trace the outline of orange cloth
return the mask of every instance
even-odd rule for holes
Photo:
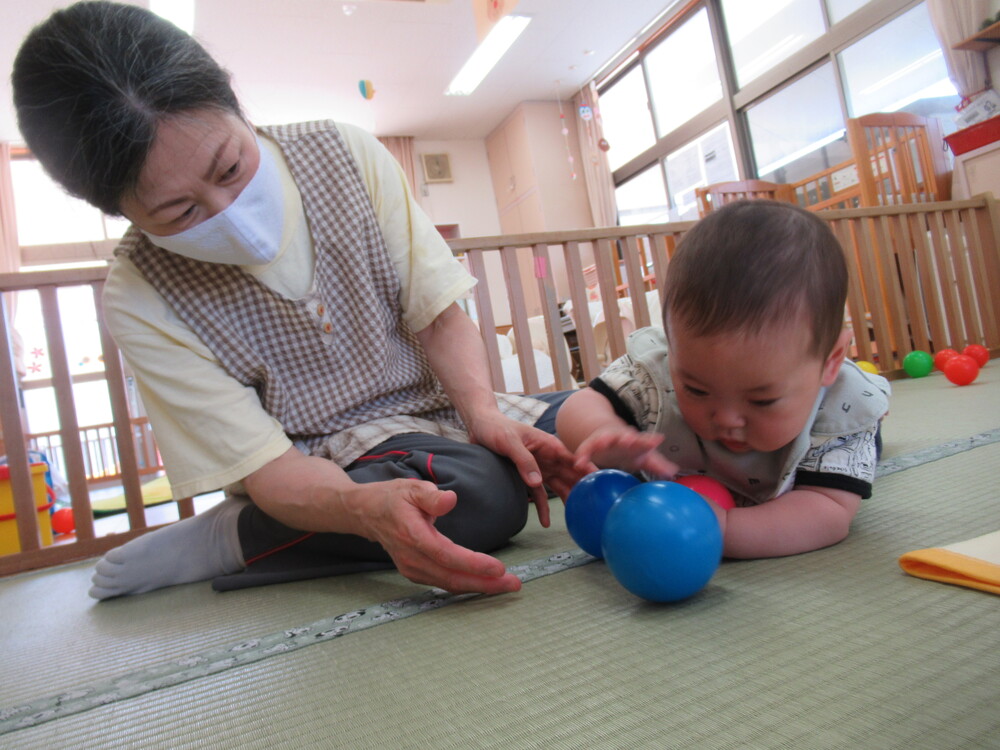
[[[900,567],[907,573],[917,577],[973,588],[1000,595],[1000,530],[969,540],[938,548],[921,549],[902,555],[899,560]]]

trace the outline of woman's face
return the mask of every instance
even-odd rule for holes
[[[121,212],[137,227],[155,236],[170,236],[188,229],[221,212],[233,202],[257,171],[260,157],[254,132],[242,119],[230,112],[206,109],[176,115],[162,121],[140,176],[135,193],[122,201]]]

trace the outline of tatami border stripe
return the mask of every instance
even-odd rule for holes
[[[957,439],[908,454],[891,458],[883,458],[876,468],[876,477],[880,478],[910,468],[928,463],[979,447],[993,443],[1000,442],[1000,427],[983,432],[964,438]]]
[[[0,710],[0,735],[33,726],[215,674],[356,632],[479,596],[475,594],[453,595],[439,589],[431,589],[417,596],[385,602],[261,637],[248,639],[216,649],[133,672],[93,686],[68,691],[52,697]],[[992,443],[1000,442],[1000,427],[901,456],[885,459],[877,466],[876,477],[882,477]],[[577,548],[509,568],[523,583],[593,562],[595,558]]]
[[[417,596],[385,602],[268,635],[247,640],[131,673],[93,686],[68,691],[47,699],[0,710],[0,734],[40,724],[225,671],[383,624],[433,610],[480,595],[476,594],[452,595],[440,589],[431,589]],[[592,562],[594,558],[580,550],[572,550],[509,568],[523,583]]]

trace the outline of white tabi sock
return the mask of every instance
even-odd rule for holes
[[[119,596],[142,593],[169,586],[211,579],[217,576],[235,573],[245,568],[238,532],[238,516],[249,503],[247,499],[227,498],[207,511],[146,534],[108,552],[97,564],[89,593],[91,597],[101,600]]]

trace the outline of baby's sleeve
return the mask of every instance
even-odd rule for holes
[[[641,431],[646,431],[652,428],[655,424],[659,408],[659,392],[650,373],[630,356],[626,354],[613,362],[596,378],[589,384],[591,388],[607,398],[618,416],[631,426]]]
[[[810,447],[797,468],[795,484],[844,490],[859,495],[865,500],[871,496],[877,461],[877,437],[879,426],[877,422],[869,428],[855,433],[835,436],[813,435]]]

